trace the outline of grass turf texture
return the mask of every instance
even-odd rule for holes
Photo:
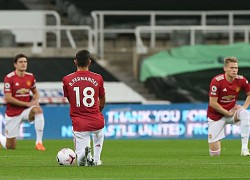
[[[17,143],[17,150],[8,150],[0,149],[0,179],[16,180],[19,179],[105,179],[111,180],[112,179],[249,179],[250,175],[250,157],[240,157],[240,140],[222,140],[222,155],[219,157],[210,157],[208,153],[207,140],[105,140],[102,156],[103,166],[93,167],[63,166],[58,165],[56,161],[56,155],[59,150],[64,147],[68,147],[73,149],[73,144],[72,140],[45,140],[44,144],[48,150],[42,152],[34,150],[34,141],[30,140],[19,140]]]

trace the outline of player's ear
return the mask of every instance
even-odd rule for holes
[[[77,65],[77,61],[78,60],[74,59],[74,64]]]

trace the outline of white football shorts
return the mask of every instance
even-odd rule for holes
[[[6,138],[11,138],[18,137],[20,134],[20,127],[21,123],[25,120],[29,121],[29,115],[32,108],[36,106],[32,106],[26,109],[19,115],[18,116],[10,117],[5,114],[5,134]]]
[[[223,117],[219,120],[217,121],[211,120],[213,119],[208,118],[208,143],[212,143],[222,139],[225,137],[225,126],[228,124],[235,124],[234,119],[236,113],[231,117]]]

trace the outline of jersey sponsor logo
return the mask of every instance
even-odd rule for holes
[[[17,90],[16,93],[17,94],[24,94],[29,93],[29,89],[22,88],[22,89]]]
[[[233,100],[220,100],[221,103],[230,103],[235,102],[235,99],[231,99]]]
[[[210,139],[212,139],[212,134],[209,134],[208,137]]]
[[[227,92],[227,89],[225,88],[222,90],[225,92]]]
[[[226,95],[228,96],[224,96],[220,99],[225,100],[228,102],[230,102],[235,99],[235,95]]]

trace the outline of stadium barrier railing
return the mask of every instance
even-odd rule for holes
[[[195,41],[196,39],[195,34],[197,31],[201,31],[205,34],[210,33],[216,33],[220,32],[224,33],[228,33],[228,40],[229,44],[233,44],[234,42],[234,34],[237,33],[243,33],[245,43],[249,43],[249,36],[250,26],[137,26],[135,30],[136,44],[136,49],[138,54],[145,54],[148,52],[148,48],[143,44],[143,41],[141,35],[145,33],[153,34],[156,33],[171,33],[176,30],[178,30],[185,31],[185,30],[189,31],[190,35],[190,45],[195,45]],[[150,48],[155,48],[156,46],[155,39],[154,39],[150,46]]]
[[[236,26],[235,21],[235,17],[242,16],[250,16],[250,11],[245,10],[243,11],[125,11],[113,11],[92,11],[91,15],[94,21],[94,46],[97,53],[101,59],[104,59],[104,42],[105,34],[135,34],[135,28],[114,28],[118,25],[117,22],[111,27],[106,27],[105,24],[106,20],[104,19],[109,16],[129,16],[127,17],[136,16],[145,16],[149,18],[149,23],[145,24],[146,26],[148,25],[151,27],[157,26],[157,18],[161,16],[168,17],[184,16],[188,17],[192,16],[196,16],[200,18],[200,22],[199,26],[204,26],[208,27],[208,18],[211,17],[222,16],[226,18],[228,23],[225,27],[227,30],[227,28]],[[150,46],[153,47],[155,43],[156,36],[154,30],[150,35]],[[230,40],[232,43],[232,34]],[[192,25],[198,25],[196,24],[189,24]]]
[[[9,30],[13,32],[15,36],[16,41],[19,43],[32,43],[33,45],[32,49],[34,53],[38,53],[42,51],[42,48],[47,48],[47,39],[46,33],[50,32],[55,34],[56,39],[55,48],[62,48],[62,39],[61,35],[62,31],[65,31],[68,41],[72,49],[77,47],[75,39],[73,37],[71,32],[78,30],[83,31],[82,36],[83,36],[87,33],[87,47],[93,54],[95,51],[93,41],[93,35],[91,26],[80,25],[82,26],[77,25],[73,26],[69,25],[61,25],[61,19],[59,15],[56,11],[26,11],[22,10],[18,11],[14,11],[10,10],[11,11],[0,11],[0,30]],[[55,25],[47,25],[49,24],[45,18],[51,14],[55,19]],[[37,45],[38,43],[42,44],[42,47]]]

